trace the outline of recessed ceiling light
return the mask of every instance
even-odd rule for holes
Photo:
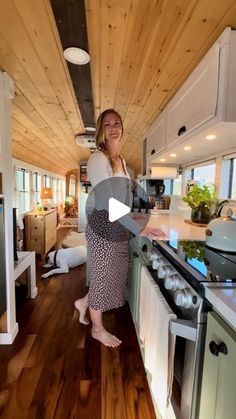
[[[161,162],[165,162],[167,160],[165,158],[161,158],[160,160]]]
[[[85,131],[91,132],[95,132],[96,130],[96,128],[92,127],[85,127]]]
[[[171,153],[170,156],[171,157],[176,157],[176,154],[175,153]]]
[[[90,57],[88,53],[84,50],[80,48],[74,47],[69,47],[71,48],[66,48],[63,53],[66,60],[74,64],[81,65],[87,64],[90,60]]]
[[[210,134],[211,135],[207,135],[206,138],[208,140],[212,140],[216,138],[216,135]]]
[[[190,146],[186,146],[185,145],[184,150],[191,150],[192,147]]]

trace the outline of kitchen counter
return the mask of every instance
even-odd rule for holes
[[[147,221],[146,228],[147,232],[146,237],[157,240],[205,240],[205,228],[192,225],[185,222],[182,216],[171,214],[161,214],[156,215],[132,213],[131,215],[139,224],[144,225]],[[205,294],[206,298],[212,305],[219,315],[224,318],[227,323],[236,331],[236,283],[235,287],[219,284],[214,283],[206,285]]]
[[[222,318],[236,331],[236,287],[228,287],[222,288],[222,285],[218,285],[214,284],[214,286],[206,286],[205,291],[205,295],[207,299]]]
[[[162,213],[155,215],[135,213],[131,213],[132,218],[140,224],[144,226],[147,221],[146,228],[149,230],[146,235],[152,239],[165,240],[205,240],[205,228],[192,225],[185,222],[183,217],[178,215],[170,214],[164,214]]]

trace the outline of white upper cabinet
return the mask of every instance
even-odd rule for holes
[[[147,142],[146,157],[148,161],[151,157],[152,157],[158,152],[159,152],[165,148],[166,125],[166,111],[164,110],[158,117],[152,126],[147,135]]]
[[[167,114],[167,128],[166,143],[169,144],[176,140],[181,136],[187,134],[202,124],[215,116],[216,112],[218,92],[218,81],[220,49],[218,43],[213,45],[213,46],[209,52],[195,69],[185,82],[166,108]]]
[[[227,27],[208,52],[184,83],[154,123],[147,136],[147,164],[160,163],[160,157],[165,158],[165,163],[185,164],[190,161],[230,150],[235,148],[236,116],[236,31]],[[206,141],[206,137],[213,134],[216,141],[211,143]],[[190,146],[191,152],[187,153],[183,152],[184,143]],[[176,155],[175,161],[171,158],[171,153]]]

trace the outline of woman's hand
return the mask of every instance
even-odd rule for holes
[[[165,232],[158,228],[154,227],[144,227],[139,234],[141,235],[139,236],[144,236],[148,237],[149,236],[151,237],[165,239],[167,237]]]

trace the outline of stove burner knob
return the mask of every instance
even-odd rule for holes
[[[164,285],[165,289],[169,290],[173,290],[174,291],[180,288],[181,286],[181,279],[178,274],[175,274],[165,277],[164,281]]]
[[[158,257],[152,260],[152,268],[157,270],[158,268],[166,263],[165,259],[161,256],[159,257]]]
[[[158,268],[158,277],[161,278],[161,279],[173,274],[175,272],[174,268],[170,265],[166,264],[168,265],[163,265]]]
[[[190,308],[193,304],[192,299],[192,294],[190,290],[191,289],[186,288],[185,289],[176,291],[174,297],[175,304],[180,307],[186,308]]]
[[[149,254],[148,252],[149,259],[152,261],[160,258],[161,257],[160,253],[156,252],[158,251],[153,251],[153,249]]]

